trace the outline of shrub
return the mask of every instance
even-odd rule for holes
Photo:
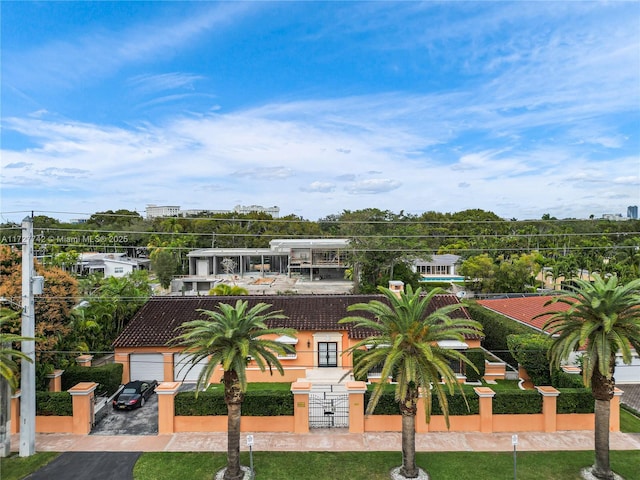
[[[493,399],[493,414],[537,414],[542,412],[542,404],[543,400],[541,394],[536,390],[527,390],[525,391],[516,391],[506,392],[508,391],[497,392]]]
[[[447,395],[448,407],[449,415],[474,415],[479,414],[479,397],[474,392],[466,393],[464,397],[461,393],[457,392],[452,395]],[[434,394],[432,397],[432,415],[442,415],[443,413],[437,398]]]
[[[242,407],[242,416],[286,416],[294,414],[293,401],[293,394],[289,391],[246,391]],[[224,401],[224,392],[220,390],[199,392],[197,399],[194,392],[181,392],[176,395],[174,410],[176,416],[204,416],[227,415],[227,407]]]
[[[466,356],[471,362],[478,370],[478,373],[472,368],[468,365],[465,366],[465,372],[467,381],[473,382],[477,381],[481,379],[485,372],[485,353],[483,349],[478,348],[466,350]]]
[[[123,365],[119,363],[114,363],[96,367],[87,367],[73,366],[64,371],[62,378],[62,389],[67,390],[81,382],[94,382],[99,384],[96,390],[97,394],[109,396],[115,393],[121,385],[122,379]]]
[[[399,405],[395,400],[395,392],[390,388],[388,388],[382,393],[372,415],[399,415],[400,413]],[[372,394],[372,390],[367,390],[364,395],[364,410],[368,405]]]
[[[73,416],[72,397],[68,392],[36,392],[36,415],[43,416]]]
[[[471,393],[466,392],[466,400],[460,392],[456,392],[452,395],[447,395],[449,411],[449,415],[473,415],[479,413],[479,398],[471,390]],[[390,388],[383,392],[373,413],[375,415],[400,415],[400,411],[398,401],[396,403],[394,391]],[[442,411],[436,397],[432,395],[432,415],[442,415]],[[365,405],[368,405],[372,393],[369,389],[365,394]]]
[[[465,305],[472,318],[482,324],[484,333],[483,346],[498,357],[513,367],[517,366],[517,362],[509,351],[507,344],[507,336],[513,334],[520,334],[533,333],[533,329],[510,319],[504,316],[489,310],[474,302],[466,302]]]
[[[582,375],[572,374],[567,373],[561,370],[554,370],[551,375],[552,379],[551,385],[556,388],[559,389],[563,388],[576,389],[584,388],[584,385]]]
[[[590,390],[585,388],[559,388],[561,393],[557,398],[557,405],[556,409],[557,413],[594,413],[595,400]]]
[[[549,347],[550,341],[549,337],[543,334],[529,333],[531,334],[509,335],[507,338],[508,347],[511,353],[520,365],[525,368],[535,386],[552,385],[549,361],[547,355]]]

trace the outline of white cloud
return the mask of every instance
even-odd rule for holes
[[[335,191],[335,184],[328,182],[314,181],[305,188],[301,189],[304,191],[310,192],[314,192],[327,193]]]
[[[346,188],[351,195],[370,194],[376,194],[388,192],[398,189],[402,185],[400,181],[389,179],[369,179],[356,182]]]

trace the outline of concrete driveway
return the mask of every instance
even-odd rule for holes
[[[91,430],[91,435],[158,435],[158,409],[157,396],[154,392],[148,399],[143,407],[132,410],[114,410],[110,404],[103,407],[108,410],[106,416],[100,420],[96,426]]]
[[[87,479],[96,480],[133,480],[133,468],[142,452],[65,452],[41,469],[26,477],[25,480],[83,480]]]

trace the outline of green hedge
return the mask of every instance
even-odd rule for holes
[[[552,381],[549,361],[547,354],[550,343],[550,339],[547,335],[539,333],[527,333],[529,334],[509,335],[507,338],[507,344],[510,351],[513,356],[520,365],[525,368],[530,377],[533,384],[537,386],[552,385]]]
[[[593,396],[591,390],[584,388],[559,388],[560,394],[557,398],[557,406],[556,410],[558,414],[575,413],[594,413],[595,401]]]
[[[475,415],[479,414],[479,398],[475,392],[467,393],[466,392],[464,397],[461,393],[457,392],[452,395],[447,395],[449,415],[456,415],[460,416],[469,415]],[[443,413],[436,395],[432,396],[432,415],[442,415]],[[465,397],[466,395],[466,403],[465,401]]]
[[[68,392],[36,392],[36,415],[41,416],[73,416],[72,397]]]
[[[583,389],[584,387],[583,379],[582,375],[574,374],[570,374],[565,372],[561,370],[555,370],[552,374],[552,381],[551,385],[558,389],[566,388],[567,389]]]
[[[465,371],[466,377],[468,382],[474,382],[480,380],[484,376],[485,370],[485,351],[479,348],[474,348],[466,351],[465,355],[478,370],[478,373],[471,367],[469,365],[465,365]]]
[[[523,390],[525,391],[501,392],[497,392],[493,399],[493,406],[492,410],[493,414],[537,414],[542,413],[542,395],[536,390]]]
[[[242,416],[292,416],[294,412],[293,395],[290,391],[277,391],[246,391],[242,407]],[[220,390],[212,392],[208,391],[200,392],[196,398],[195,392],[181,392],[175,396],[175,416],[227,416],[227,407],[224,401],[224,392]]]
[[[96,367],[87,367],[73,366],[64,371],[62,378],[62,389],[67,390],[81,382],[94,382],[99,384],[96,390],[97,394],[109,396],[115,393],[122,383],[122,379],[123,365],[119,363],[114,363]]]
[[[484,338],[483,343],[484,348],[491,352],[504,361],[513,367],[517,367],[517,362],[509,351],[507,344],[507,335],[533,333],[533,329],[517,322],[497,313],[491,311],[474,302],[470,301],[471,302],[464,302],[472,318],[480,323],[483,327]]]
[[[452,395],[447,396],[449,411],[449,415],[473,415],[479,413],[479,397],[474,393],[466,393],[466,398],[469,408],[462,394],[457,392]],[[394,392],[387,390],[382,394],[376,407],[373,413],[375,415],[400,415],[399,405],[395,400]],[[432,415],[443,415],[437,398],[433,395],[432,400]],[[369,389],[365,394],[365,407],[369,403],[372,393]]]

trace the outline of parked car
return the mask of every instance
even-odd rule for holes
[[[154,379],[153,381],[134,381],[127,383],[113,400],[112,403],[114,409],[132,409],[142,407],[147,399],[154,393],[155,389],[158,384]]]

